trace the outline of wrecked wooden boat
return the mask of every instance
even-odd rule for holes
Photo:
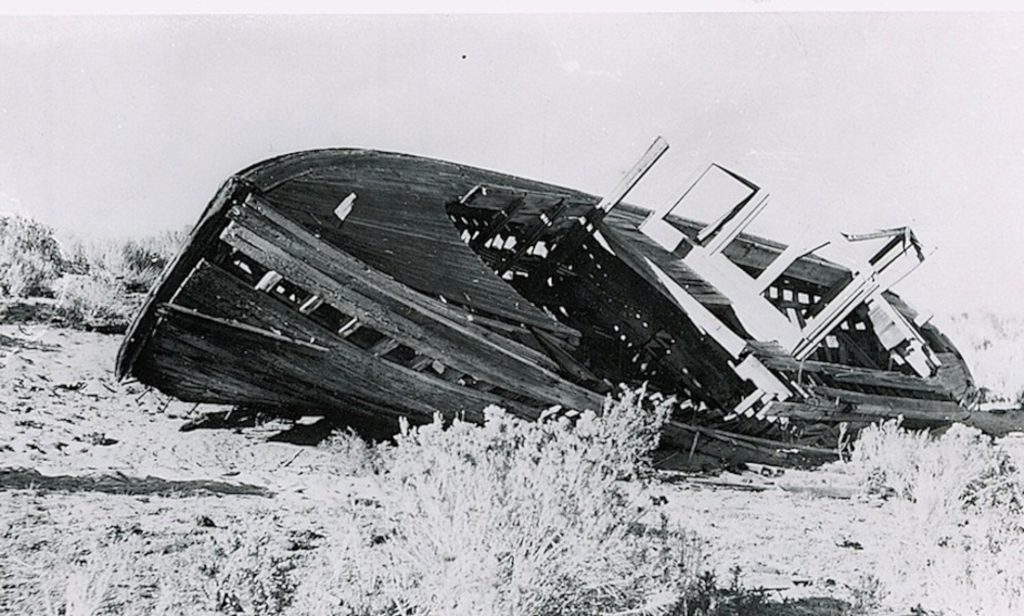
[[[842,437],[876,420],[901,416],[910,427],[940,426],[965,418],[975,390],[970,373],[952,342],[890,289],[925,257],[909,229],[837,237],[828,242],[790,247],[744,232],[768,204],[765,190],[726,168],[712,164],[679,199],[656,211],[625,204],[623,198],[669,147],[660,137],[606,197],[476,168],[409,155],[354,149],[305,151],[273,158],[240,171],[222,186],[132,323],[117,358],[117,372],[182,400],[284,410],[314,410],[354,425],[397,425],[398,417],[427,421],[435,412],[480,419],[482,408],[495,403],[524,418],[535,418],[552,406],[594,410],[619,383],[640,384],[679,400],[664,434],[661,463],[670,467],[724,461],[809,465],[834,458]],[[710,225],[687,218],[688,206],[710,183],[732,191]],[[867,258],[853,249],[842,263],[817,255],[825,245],[844,249],[877,245]]]

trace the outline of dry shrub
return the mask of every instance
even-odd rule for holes
[[[935,317],[942,329],[959,347],[968,363],[978,385],[982,386],[983,400],[1005,406],[1012,405],[1024,409],[1024,314],[1019,313],[985,311],[967,312]]]
[[[266,515],[241,532],[234,532],[219,536],[211,556],[200,570],[207,581],[206,590],[208,602],[219,614],[281,614],[292,602],[296,584],[291,575],[297,564],[296,554],[289,552],[290,545],[285,532],[273,515]]]
[[[339,476],[352,477],[363,477],[372,475],[381,468],[382,455],[388,446],[384,443],[373,445],[364,440],[353,431],[349,429],[342,431],[336,431],[329,436],[319,446],[331,453],[329,467],[331,472]]]
[[[31,219],[18,216],[0,216],[0,297],[19,297],[48,296],[52,295],[52,285],[63,269],[64,263],[61,251],[52,229]]]
[[[187,236],[185,231],[167,232],[138,239],[96,241],[87,242],[71,237],[58,242],[52,229],[27,217],[0,217],[0,297],[57,297],[57,309],[65,321],[71,326],[125,325],[139,303],[128,298],[146,291],[152,286]]]
[[[539,423],[521,421],[496,408],[488,409],[483,426],[457,420],[404,429],[395,445],[370,447],[345,434],[330,446],[352,471],[366,473],[367,490],[314,510],[323,517],[316,531],[287,529],[284,514],[259,509],[218,525],[199,523],[193,531],[168,538],[142,530],[103,535],[99,545],[85,549],[80,538],[69,535],[40,551],[22,553],[33,561],[34,578],[51,584],[44,594],[27,592],[10,613],[87,614],[245,614],[249,615],[416,614],[658,614],[753,613],[748,611],[708,612],[716,588],[702,588],[697,575],[701,545],[650,512],[640,481],[622,482],[623,477],[645,476],[647,452],[655,446],[669,407],[645,402],[642,392],[632,392],[607,405],[602,416],[586,412],[574,423],[564,418]],[[22,566],[8,568],[12,576],[31,574]],[[11,560],[0,554],[0,575]]]
[[[230,528],[215,528],[167,543],[140,534],[93,540],[82,545],[73,536],[46,547],[53,552],[41,567],[19,566],[22,592],[8,597],[9,605],[0,604],[0,614],[46,614],[51,616],[193,616],[202,614],[259,615],[283,614],[292,601],[295,587],[292,575],[301,558],[293,539],[281,525],[279,517],[271,511],[255,511],[242,523]]]
[[[134,306],[130,301],[123,285],[105,275],[73,275],[69,274],[61,278],[56,284],[58,313],[67,324],[73,326],[94,326],[102,324],[126,322],[130,317]]]
[[[344,518],[336,517],[319,576],[308,578],[299,591],[302,613],[335,614],[538,614],[665,613],[679,608],[696,577],[698,550],[686,535],[668,528],[664,520],[643,524],[646,514],[621,478],[637,476],[644,468],[646,454],[655,446],[669,406],[646,404],[641,390],[606,405],[601,416],[586,412],[576,421],[523,422],[495,407],[486,410],[483,426],[456,420],[447,425],[439,417],[426,426],[403,429],[396,446],[383,453],[375,500],[357,502]]]
[[[50,616],[153,615],[166,614],[167,596],[153,596],[153,589],[144,576],[145,565],[139,562],[139,556],[144,550],[143,541],[137,536],[105,543],[95,541],[81,548],[62,546],[64,553],[45,570],[36,573],[41,591],[42,612]],[[37,613],[30,606],[22,605],[27,613]]]
[[[71,327],[125,325],[140,304],[137,294],[147,291],[157,279],[184,238],[184,233],[165,233],[136,240],[112,240],[88,242],[72,239],[65,241],[65,260],[68,272],[54,284],[59,314]]]
[[[1005,615],[1024,613],[1024,568],[1020,556],[1024,551],[1024,493],[1019,472],[1008,453],[977,429],[956,424],[938,438],[901,429],[896,421],[863,430],[851,464],[863,475],[869,491],[893,497],[892,508],[894,514],[893,541],[881,566],[880,579],[887,581],[887,602],[892,608],[904,610],[917,606],[947,614]]]
[[[87,241],[71,238],[65,242],[67,259],[75,273],[88,274],[94,277],[104,277],[121,285],[126,293],[142,293],[149,289],[183,243],[186,236],[184,231],[162,233],[137,239],[112,239]]]

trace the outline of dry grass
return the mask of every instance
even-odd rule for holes
[[[1024,549],[1024,490],[1019,472],[1008,453],[977,429],[956,425],[938,437],[902,430],[895,421],[863,430],[849,467],[863,478],[868,493],[891,500],[894,524],[891,557],[883,561],[877,578],[884,583],[884,602],[894,609],[905,610],[918,606],[936,613],[959,615],[1006,615],[1024,613],[1024,569],[1019,562]]]

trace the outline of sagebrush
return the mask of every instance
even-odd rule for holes
[[[183,231],[167,232],[139,238],[110,239],[86,241],[75,238],[68,239],[64,244],[66,259],[73,273],[86,274],[95,277],[104,277],[119,284],[126,293],[139,293],[147,291],[183,243],[187,233]]]
[[[338,435],[327,447],[340,459],[331,468],[343,474],[359,473],[359,497],[344,497],[314,512],[323,522],[305,531],[286,527],[283,517],[270,510],[248,515],[242,524],[201,523],[188,537],[161,546],[143,535],[113,536],[97,543],[69,548],[66,566],[39,569],[36,581],[16,584],[18,589],[45,587],[46,604],[60,614],[424,614],[709,614],[715,602],[700,573],[703,553],[700,541],[656,515],[642,487],[649,469],[648,452],[655,446],[669,406],[639,392],[626,393],[597,413],[531,423],[494,408],[488,409],[483,425],[438,418],[423,427],[406,427],[392,445],[369,445],[351,434]],[[18,614],[41,611],[31,597],[18,601]],[[10,575],[24,575],[25,568],[11,569]]]
[[[879,579],[885,580],[885,602],[894,609],[905,610],[918,606],[936,613],[955,615],[1006,615],[1024,613],[1024,567],[1020,566],[1020,556],[1024,551],[1024,488],[1018,468],[1008,453],[979,430],[956,424],[940,436],[905,430],[895,420],[862,430],[850,465],[861,475],[867,492],[890,500],[894,523],[890,557],[880,563]]]
[[[964,312],[936,317],[945,333],[956,343],[966,359],[977,382],[981,387],[982,400],[1003,406],[1013,406],[1024,409],[1024,355],[1021,351],[1024,346],[1024,316],[1017,307],[1008,306],[1004,312],[997,313],[985,310],[968,313]]]
[[[185,240],[186,231],[167,232],[140,238],[95,240],[85,241],[74,237],[58,238],[52,229],[31,219],[17,216],[0,217],[0,297],[32,297],[55,298],[57,311],[65,323],[72,326],[90,326],[126,323],[139,305],[137,296],[150,288]]]
[[[642,392],[632,392],[605,407],[603,414],[585,413],[573,424],[567,419],[539,423],[521,421],[497,408],[486,409],[483,426],[456,419],[448,424],[438,417],[429,425],[403,429],[396,446],[382,451],[378,466],[377,497],[350,509],[345,531],[332,535],[320,570],[327,578],[311,578],[301,593],[306,611],[325,614],[399,613],[410,614],[533,614],[666,613],[683,605],[697,577],[699,552],[694,540],[641,507],[623,478],[636,477],[644,469],[646,455],[655,445],[669,405],[647,403]]]
[[[56,240],[52,229],[31,219],[19,216],[0,216],[0,297],[9,297],[52,296],[52,284],[63,272],[66,266],[60,246]]]

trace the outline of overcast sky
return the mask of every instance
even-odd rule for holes
[[[944,14],[732,13],[724,14],[559,16],[97,17],[0,18],[0,209],[31,215],[53,226],[88,236],[139,235],[193,223],[222,180],[250,163],[281,153],[318,147],[357,146],[419,154],[490,168],[599,193],[609,190],[655,136],[663,135],[673,147],[629,200],[652,208],[664,204],[711,161],[721,163],[766,188],[773,197],[757,229],[784,240],[910,224],[935,255],[897,290],[940,311],[987,305],[1014,310],[1024,299],[1024,217],[1019,179],[1024,178],[1024,14]]]

